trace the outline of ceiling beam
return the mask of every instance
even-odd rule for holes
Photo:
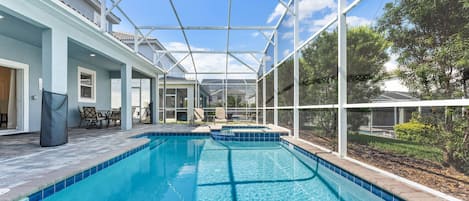
[[[231,27],[225,26],[186,26],[182,27],[178,26],[140,26],[137,28],[144,29],[165,30],[229,30],[227,29],[234,30],[275,30],[275,26],[229,26]]]
[[[182,58],[178,61],[165,72],[168,73],[169,72],[177,66],[190,55],[189,53],[187,54]]]
[[[257,73],[257,72],[254,68],[247,64],[239,58],[235,56],[232,54],[228,53],[228,55],[229,55],[245,66],[251,70],[252,71],[256,73]]]
[[[222,51],[204,50],[194,50],[190,51],[186,50],[157,50],[154,52],[161,53],[183,53],[202,54],[227,54],[227,52],[226,51]],[[228,51],[228,53],[237,54],[265,54],[261,51]]]
[[[194,58],[192,54],[191,46],[190,45],[186,34],[183,28],[181,31],[184,37],[185,42],[189,51],[190,57],[191,55],[191,59],[193,66],[194,70],[196,73],[196,78],[197,76],[197,69],[195,63]],[[176,10],[175,6],[172,0],[169,0],[173,11],[177,19],[179,26],[182,28],[183,26],[177,11]]]
[[[208,74],[220,74],[224,75],[226,73],[224,72],[200,72],[194,73],[196,72],[189,72],[185,74],[197,74],[201,75]],[[240,74],[238,75],[245,74],[256,74],[258,73],[250,72],[227,72],[230,74]]]

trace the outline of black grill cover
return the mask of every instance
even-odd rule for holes
[[[43,91],[42,98],[41,128],[40,135],[40,145],[44,147],[51,146],[56,146],[64,144],[68,142],[68,130],[67,126],[68,104],[68,96],[63,94],[53,93],[54,92]]]

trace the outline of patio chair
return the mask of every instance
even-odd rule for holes
[[[201,108],[194,108],[194,115],[195,119],[194,117],[195,122],[199,123],[203,122],[205,118],[204,114],[204,110]]]
[[[88,124],[88,128],[90,128],[92,126],[98,127],[97,126],[98,121],[100,124],[100,129],[102,126],[102,121],[107,119],[99,113],[97,112],[95,107],[83,107],[84,119],[84,120],[89,122]]]
[[[227,122],[226,117],[226,113],[224,108],[220,107],[216,107],[215,110],[215,117],[214,122],[217,123],[225,123]]]
[[[78,110],[80,114],[80,122],[78,127],[81,128],[83,121],[85,121],[85,115],[82,107],[78,106]]]
[[[120,125],[121,121],[121,108],[117,108],[119,109],[114,109],[112,110],[108,120],[108,128],[111,120],[112,121],[114,122],[114,126]],[[119,124],[116,123],[119,122]]]

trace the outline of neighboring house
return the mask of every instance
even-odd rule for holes
[[[195,80],[186,78],[187,70],[182,65],[178,64],[168,72],[166,79],[166,87],[167,91],[166,96],[166,109],[165,116],[168,121],[186,121],[192,119],[193,109],[196,103],[194,99],[196,92],[196,87],[199,83]],[[157,61],[157,65],[165,69],[169,69],[177,63],[177,59],[170,54],[166,54],[160,58],[154,58],[153,50],[151,46],[157,50],[166,50],[164,46],[155,38],[151,37],[147,37],[146,41],[139,43],[138,52],[148,59]],[[113,31],[112,35],[133,49],[135,41],[135,34]],[[163,102],[163,98],[164,78],[160,77],[159,81],[160,111],[160,119],[162,119],[164,111]],[[142,39],[140,36],[138,40]]]
[[[407,122],[412,118],[412,113],[418,111],[418,107],[384,107],[380,108],[370,108],[370,114],[368,120],[368,125],[363,125],[360,130],[368,132],[373,131],[373,134],[378,135],[382,135],[386,136],[393,137],[394,135],[393,129],[396,124]],[[381,95],[371,100],[372,103],[398,102],[415,101],[419,101],[420,99],[413,96],[410,92],[390,91],[384,91]]]
[[[248,107],[255,108],[256,86],[256,79],[229,79],[228,88],[228,98],[231,101],[228,101],[228,107],[238,108],[241,107]],[[201,83],[203,90],[208,92],[209,96],[206,103],[207,107],[222,107],[224,102],[225,80],[221,79],[204,79]]]
[[[157,62],[157,66],[167,69],[171,67],[177,63],[177,59],[170,54],[166,54],[158,60],[158,57],[154,58],[153,56],[153,51],[150,45],[157,50],[166,50],[164,46],[155,38],[147,37],[146,41],[140,43],[138,49],[140,54],[141,54],[148,59],[152,61],[154,59],[159,62]],[[113,31],[112,35],[133,49],[135,41],[135,35],[129,33]],[[179,64],[169,72],[167,76],[182,78],[185,78],[187,71],[183,66]],[[143,39],[140,36],[138,39],[139,40]]]

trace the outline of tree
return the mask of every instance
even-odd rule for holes
[[[393,42],[392,51],[398,55],[399,66],[397,74],[406,86],[417,96],[425,100],[467,98],[468,93],[466,82],[469,76],[469,2],[465,0],[436,0],[432,1],[416,0],[398,0],[393,3],[386,4],[384,13],[378,23],[378,29],[384,33],[387,40]],[[419,121],[432,127],[435,131],[435,141],[433,145],[441,148],[445,153],[445,163],[464,171],[460,164],[469,165],[469,133],[467,125],[469,120],[466,115],[461,114],[457,109],[446,107],[438,115],[434,114],[427,116],[422,116]]]
[[[387,75],[383,64],[388,61],[389,57],[386,51],[390,45],[381,34],[369,27],[362,26],[350,28],[347,33],[347,94],[349,103],[366,103],[370,101],[381,94],[380,88]],[[319,38],[301,52],[303,57],[300,61],[300,86],[301,102],[311,104],[330,104],[337,103],[338,88],[337,71],[338,62],[337,42],[338,40],[337,31],[331,32],[323,32]],[[336,135],[336,126],[335,121],[337,113],[333,110],[321,110],[315,113],[314,117],[310,117],[316,124],[321,125],[322,129],[327,132],[332,136]],[[360,115],[348,118],[353,130],[357,130],[359,126],[365,124],[367,120],[365,116]]]
[[[378,22],[378,26],[379,30],[385,33],[387,39],[393,43],[392,51],[398,55],[399,68],[397,73],[404,83],[414,94],[422,99],[430,100],[439,99],[452,99],[456,98],[467,97],[467,91],[463,85],[468,77],[464,75],[469,67],[469,9],[464,6],[464,1],[467,6],[467,0],[436,0],[432,1],[416,0],[399,0],[394,3],[388,3],[385,7],[385,12]]]

